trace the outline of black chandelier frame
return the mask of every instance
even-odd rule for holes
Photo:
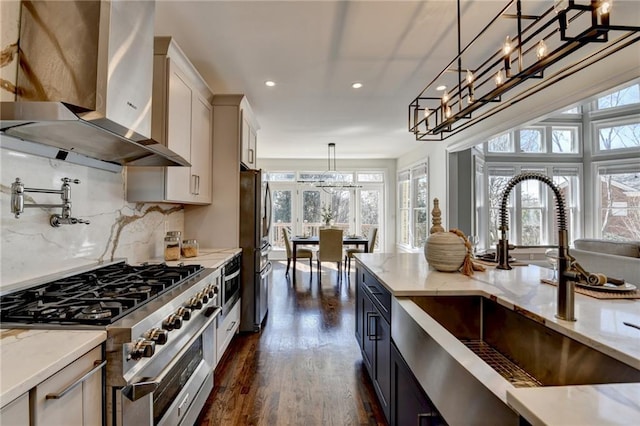
[[[457,55],[420,93],[409,105],[408,113],[409,131],[414,133],[416,140],[427,141],[441,141],[496,114],[514,104],[627,47],[640,40],[640,26],[610,25],[610,0],[555,0],[555,4],[539,15],[522,14],[522,0],[510,0],[472,40],[463,49],[461,34],[461,0],[457,0]],[[507,36],[508,50],[503,46],[477,67],[463,67],[463,56],[470,52],[475,43],[493,27],[499,19],[516,19],[517,31],[513,38]],[[603,44],[601,48],[569,64],[565,64],[545,77],[545,70],[583,47],[593,43]],[[457,84],[442,97],[428,96],[443,78],[444,73],[457,72]],[[526,81],[537,80],[509,98],[503,101],[503,96],[519,87]],[[551,51],[546,52],[546,42],[560,41]],[[621,32],[620,36],[612,41],[609,36],[611,31]],[[537,60],[525,65],[525,58],[531,58],[534,54]],[[576,34],[569,34],[575,27],[583,29]],[[495,81],[499,74],[504,80],[499,84]],[[515,6],[516,14],[506,13]]]

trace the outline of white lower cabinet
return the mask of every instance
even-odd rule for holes
[[[216,344],[217,348],[216,365],[221,359],[234,336],[238,331],[240,323],[240,312],[241,300],[239,299],[234,306],[225,317],[220,321],[219,319],[216,331]]]
[[[29,394],[27,392],[0,409],[0,425],[7,426],[29,426],[30,422],[29,409]]]
[[[99,346],[90,351],[46,380],[39,384],[32,390],[33,406],[33,418],[35,426],[44,425],[59,426],[78,425],[102,425],[103,417],[103,370],[104,366],[101,347]]]

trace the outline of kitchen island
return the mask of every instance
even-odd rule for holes
[[[457,273],[442,273],[429,268],[422,254],[382,254],[360,254],[356,256],[358,266],[368,272],[389,291],[393,299],[391,316],[401,313],[412,319],[418,329],[430,334],[462,370],[484,386],[501,402],[508,405],[531,424],[584,424],[585,418],[595,424],[640,424],[640,383],[516,388],[476,356],[421,309],[412,298],[424,296],[475,297],[488,300],[601,353],[633,369],[640,370],[640,330],[626,326],[623,322],[640,324],[640,300],[601,300],[578,294],[575,299],[576,323],[556,319],[556,287],[540,283],[540,278],[549,278],[551,271],[534,266],[519,266],[509,271],[497,270],[491,267],[470,277]],[[391,322],[391,336],[404,358],[411,358],[410,354],[402,353],[401,342],[408,331]],[[424,389],[429,388],[421,380],[421,371],[413,372]],[[554,400],[554,407],[565,407],[555,410],[545,404],[546,400]],[[406,359],[410,367],[417,368],[413,360]],[[447,418],[447,413],[443,412],[443,417],[450,423],[457,423]]]

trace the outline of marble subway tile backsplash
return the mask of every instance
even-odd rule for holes
[[[166,230],[184,230],[183,206],[173,204],[133,204],[126,201],[125,180],[126,167],[121,173],[113,173],[101,170],[33,156],[0,148],[0,194],[1,210],[0,257],[0,287],[77,267],[118,258],[125,258],[131,263],[139,263],[154,257],[162,257],[163,241]],[[82,182],[71,186],[72,217],[91,220],[91,225],[77,224],[54,228],[49,223],[50,214],[59,213],[62,209],[26,208],[18,220],[11,212],[11,185],[18,176],[27,188],[59,189],[65,176]],[[25,193],[25,203],[61,203],[60,194]]]

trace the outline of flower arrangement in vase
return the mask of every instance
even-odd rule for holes
[[[332,210],[325,205],[323,205],[322,210],[321,216],[325,226],[330,226],[330,222],[334,219],[334,214]]]

